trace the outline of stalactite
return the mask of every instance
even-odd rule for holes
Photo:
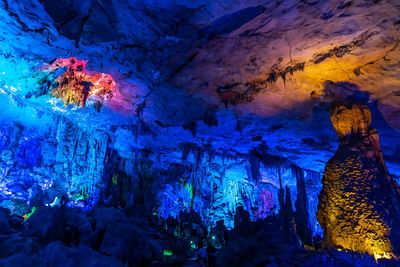
[[[254,182],[255,180],[255,182],[259,181],[260,175],[260,160],[258,156],[253,153],[250,153],[249,156],[250,168],[251,172],[251,176]]]
[[[290,163],[286,158],[278,156],[272,155],[266,153],[262,155],[262,162],[264,165],[264,166],[272,168],[280,168],[289,165]]]
[[[190,122],[192,123],[185,124],[182,126],[184,130],[189,130],[191,132],[193,137],[196,137],[196,133],[197,123],[195,122]]]
[[[89,96],[95,96],[102,101],[112,98],[112,92],[116,89],[116,84],[114,80],[110,75],[102,73],[97,73],[93,75],[88,75],[86,69],[87,61],[80,61],[73,57],[67,59],[59,58],[49,65],[43,67],[44,70],[50,73],[39,81],[38,84],[39,89],[35,93],[36,96],[40,96],[50,91],[51,96],[59,98],[64,101],[65,107],[71,104],[84,108],[87,100]],[[63,68],[67,68],[66,71],[58,75],[58,70]],[[59,76],[54,79],[55,74]]]
[[[286,186],[285,189],[285,198],[284,209],[288,217],[288,218],[293,216],[293,213],[292,202],[290,188]]]
[[[201,165],[203,159],[203,155],[204,153],[202,149],[198,146],[195,152],[194,153],[196,167],[196,171],[198,170],[200,165]]]
[[[305,181],[304,176],[304,170],[298,167],[299,166],[291,165],[292,171],[296,177],[297,193],[297,198],[295,204],[296,210],[294,214],[294,218],[296,223],[296,230],[299,237],[302,240],[303,244],[312,245],[312,233],[308,225],[309,219],[307,200],[307,194]]]
[[[196,152],[201,151],[201,148],[195,143],[181,143],[180,146],[182,153],[182,160],[185,162],[190,153],[193,153],[194,156]]]
[[[211,127],[214,126],[218,126],[218,120],[215,114],[216,113],[209,110],[208,109],[204,116],[203,121],[205,124]]]
[[[281,216],[283,215],[283,211],[285,204],[285,191],[282,185],[281,171],[279,168],[278,170],[279,183],[280,187],[278,193],[278,201],[280,209],[279,212],[281,215]]]

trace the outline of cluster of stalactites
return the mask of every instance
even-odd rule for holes
[[[84,107],[89,96],[95,96],[102,99],[102,100],[110,98],[114,89],[116,88],[116,84],[114,80],[110,75],[102,73],[97,73],[93,75],[87,74],[86,69],[87,61],[80,61],[73,57],[67,59],[59,58],[49,65],[44,67],[44,69],[51,72],[61,68],[67,67],[67,69],[64,73],[57,77],[55,85],[51,90],[51,95],[64,101],[66,107],[71,104],[78,106]]]

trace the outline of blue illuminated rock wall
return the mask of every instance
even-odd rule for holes
[[[154,103],[148,105],[141,116],[135,116],[130,119],[111,113],[105,108],[99,113],[90,105],[84,109],[64,108],[64,104],[47,96],[26,98],[27,92],[37,87],[40,75],[23,80],[23,73],[31,71],[24,60],[20,61],[12,57],[5,60],[9,70],[2,80],[4,90],[0,95],[0,102],[10,108],[0,111],[3,121],[0,125],[0,148],[1,152],[0,173],[0,189],[1,205],[20,215],[26,214],[32,206],[51,203],[65,194],[71,200],[69,205],[86,208],[95,205],[142,204],[164,216],[177,216],[181,210],[192,208],[200,212],[204,221],[213,226],[219,220],[223,220],[229,228],[233,227],[233,219],[237,206],[243,206],[254,220],[278,213],[279,208],[278,193],[281,178],[283,188],[288,187],[292,195],[292,207],[296,210],[298,172],[287,159],[267,155],[262,152],[247,152],[263,141],[248,142],[244,145],[233,144],[229,138],[212,140],[211,136],[217,132],[225,136],[229,131],[236,135],[241,123],[229,109],[216,112],[207,111],[193,100],[171,88],[163,88],[152,93]],[[302,169],[305,182],[308,224],[314,233],[319,233],[320,229],[315,217],[318,193],[320,189],[320,174]],[[237,146],[237,152],[224,152],[229,144]],[[7,84],[16,85],[19,80],[25,81],[17,91]],[[271,143],[277,142],[277,138],[265,134]],[[166,102],[172,109],[165,109]],[[158,120],[172,124],[167,126]],[[156,118],[159,123],[152,123]]]
[[[285,137],[294,136],[290,124],[286,128],[280,125],[281,117],[267,122],[259,117],[240,118],[230,109],[211,109],[180,90],[170,86],[160,86],[155,79],[162,67],[157,68],[139,58],[133,61],[130,56],[140,54],[135,47],[123,50],[117,60],[134,62],[138,69],[152,72],[152,76],[145,79],[144,84],[152,88],[142,85],[136,79],[127,81],[119,80],[121,93],[128,94],[116,99],[117,109],[105,106],[99,113],[90,102],[85,109],[74,109],[48,95],[32,96],[45,75],[39,67],[49,63],[52,57],[57,57],[72,49],[74,42],[65,40],[60,35],[57,44],[48,49],[45,38],[39,46],[33,38],[20,43],[14,43],[14,35],[10,34],[0,56],[0,104],[8,109],[0,109],[0,158],[0,205],[8,208],[20,215],[26,214],[32,206],[52,203],[55,199],[65,195],[71,200],[70,205],[84,207],[96,205],[144,205],[165,217],[178,215],[184,209],[192,208],[200,212],[204,221],[211,225],[222,219],[228,227],[233,227],[233,217],[238,206],[243,206],[250,214],[253,220],[277,213],[279,209],[278,192],[281,186],[290,189],[293,209],[296,209],[298,173],[290,162],[261,154],[255,156],[248,152],[264,140],[272,148]],[[87,47],[73,54],[81,59],[90,59],[90,68],[112,70],[111,74],[122,72],[131,73],[131,66],[122,68],[109,53],[108,47],[99,45],[93,47]],[[301,169],[304,174],[308,223],[314,233],[320,231],[315,217],[320,181],[319,174]],[[162,42],[149,42],[161,38],[145,29],[148,35],[137,37],[144,42],[162,46]],[[13,29],[18,34],[20,25],[14,23],[13,17],[4,15],[4,28]],[[260,13],[262,9],[246,9],[241,24]],[[220,21],[223,27],[208,30],[223,33],[233,30],[226,26],[230,20],[229,16]],[[90,37],[85,29],[80,37],[83,43],[100,41]],[[165,63],[165,51],[160,49],[160,54],[149,58]],[[131,110],[137,110],[126,117],[118,108],[126,106]],[[131,35],[133,21],[129,21],[129,27],[120,24]],[[10,10],[28,8],[28,5],[9,6]],[[176,37],[167,35],[162,39],[174,43]],[[50,6],[40,10],[39,15],[46,9],[53,18]],[[313,168],[318,161],[304,161]],[[35,55],[29,56],[22,52],[29,49]],[[139,18],[136,25],[145,27]],[[246,1],[241,1],[242,8],[247,7]],[[169,75],[173,70],[168,69],[163,75]],[[128,9],[120,8],[123,16]],[[29,18],[29,25],[37,20]],[[191,32],[191,26],[182,33]],[[189,5],[196,5],[190,1],[185,1]],[[150,47],[148,51],[159,51]],[[235,7],[231,12],[241,8]]]
[[[35,129],[26,128],[19,123],[2,124],[0,129],[1,139],[1,161],[0,165],[1,175],[0,197],[3,199],[2,206],[6,206],[20,215],[25,213],[28,207],[26,205],[30,201],[45,204],[52,203],[55,197],[59,198],[63,195],[72,195],[86,191],[91,197],[93,202],[98,201],[98,195],[103,187],[102,180],[108,140],[108,135],[101,131],[86,132],[64,118],[58,117],[48,132],[42,135],[35,133]]]
[[[321,188],[320,181],[321,177],[319,173],[302,169],[285,161],[278,165],[271,156],[271,163],[267,161],[259,165],[259,177],[257,181],[253,179],[251,164],[248,155],[224,155],[207,152],[202,153],[200,147],[192,146],[192,150],[188,153],[184,148],[182,152],[183,159],[176,158],[174,163],[170,165],[164,183],[159,184],[156,207],[159,214],[165,217],[169,216],[178,216],[180,212],[191,207],[200,213],[204,221],[209,225],[215,225],[217,221],[222,220],[228,228],[234,227],[234,216],[237,207],[242,206],[249,212],[252,220],[261,219],[279,212],[278,192],[281,186],[289,188],[292,195],[292,206],[296,211],[296,201],[298,197],[297,177],[300,171],[305,184],[306,196],[305,204],[309,216],[305,219],[314,234],[321,234],[321,229],[315,217],[318,201],[318,194]],[[282,181],[280,185],[279,175]]]
[[[117,127],[109,130],[92,128],[82,128],[64,117],[54,117],[54,121],[48,131],[41,134],[32,129],[16,122],[1,125],[0,130],[1,161],[0,166],[0,189],[1,205],[10,209],[16,214],[23,215],[29,210],[29,206],[48,204],[65,195],[70,198],[70,205],[84,207],[88,207],[101,203],[107,204],[124,202],[129,205],[142,204],[164,217],[178,216],[180,212],[192,208],[200,213],[204,221],[209,225],[215,225],[217,221],[223,220],[227,227],[232,228],[234,215],[237,207],[242,206],[249,212],[253,221],[279,212],[278,192],[281,186],[289,188],[292,195],[292,207],[296,210],[298,171],[303,172],[306,192],[306,202],[308,214],[308,225],[314,233],[320,233],[320,228],[315,217],[317,203],[317,196],[320,190],[320,173],[301,169],[282,159],[276,160],[272,155],[261,161],[256,167],[248,154],[222,154],[196,144],[184,143],[169,152],[153,151],[151,147],[126,148],[130,142],[143,142],[150,135],[144,131],[138,133],[137,127]],[[83,195],[85,199],[74,199],[78,195]],[[116,186],[111,183],[114,177]]]

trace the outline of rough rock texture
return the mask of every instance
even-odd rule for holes
[[[42,262],[50,266],[111,266],[123,266],[122,262],[118,259],[106,256],[99,253],[93,249],[89,247],[84,245],[80,245],[75,247],[68,247],[60,241],[54,242],[48,245],[43,253],[47,256]]]
[[[42,207],[26,221],[10,227],[8,232],[0,232],[0,266],[20,266],[24,265],[41,266],[153,266],[150,262],[160,262],[163,248],[177,247],[182,246],[179,240],[167,239],[154,222],[150,222],[151,217],[138,216],[137,214],[126,215],[123,211],[111,208],[96,209],[89,213],[85,213],[78,209]],[[13,216],[1,214],[1,220],[11,221]],[[71,240],[71,229],[75,229],[74,235]]]
[[[397,143],[400,137],[396,120],[399,108],[396,94],[399,90],[398,71],[399,4],[395,1],[302,1],[298,0],[278,1],[228,1],[210,0],[126,1],[63,0],[56,4],[51,1],[34,1],[5,1],[1,3],[2,70],[1,75],[2,101],[14,112],[22,107],[44,112],[59,112],[76,120],[81,119],[98,123],[119,120],[128,125],[135,122],[119,115],[139,116],[156,133],[166,135],[165,140],[184,139],[179,141],[201,144],[205,141],[216,149],[233,150],[240,153],[246,153],[264,141],[268,142],[271,154],[287,157],[301,167],[321,172],[326,162],[334,153],[337,140],[328,121],[330,100],[334,97],[346,98],[351,95],[363,96],[373,106],[372,117],[382,122],[376,125],[381,134],[383,150],[390,172],[399,175]],[[89,61],[88,68],[94,71],[108,73],[116,80],[117,88],[112,103],[107,103],[100,114],[95,115],[90,111],[95,103],[89,103],[86,111],[64,108],[62,104],[44,95],[32,100],[23,97],[34,90],[42,76],[37,73],[38,65],[48,65],[53,58],[71,57]],[[162,150],[170,149],[177,144],[156,140]],[[178,132],[176,127],[184,127],[189,135]],[[211,114],[215,123],[207,124]],[[342,86],[345,82],[354,86]],[[326,86],[333,83],[340,86]]]
[[[370,126],[371,116],[367,106],[354,103],[341,103],[332,105],[331,112],[331,120],[340,139],[340,144],[336,153],[327,163],[322,181],[323,187],[319,197],[319,202],[317,216],[319,222],[324,231],[324,240],[326,245],[362,253],[369,253],[377,258],[384,257],[392,258],[392,253],[399,254],[399,242],[400,196],[398,186],[390,176],[385,165],[379,145],[379,139],[376,130]]]
[[[355,134],[367,135],[371,124],[371,114],[367,106],[363,105],[357,105],[349,104],[348,106],[342,105],[334,105],[331,110],[331,120],[334,128],[336,132],[340,139],[343,139],[350,135]]]
[[[328,250],[321,249],[317,251],[302,248],[296,237],[286,231],[285,226],[277,217],[271,217],[245,225],[246,231],[242,231],[235,229],[229,233],[229,238],[230,242],[217,253],[217,266],[299,266],[303,267],[316,266],[325,266],[329,267],[338,266],[358,266],[373,267],[377,265],[373,257],[366,255],[352,255],[332,249]],[[396,262],[384,262],[385,266],[395,266]]]
[[[317,203],[316,198],[321,187],[319,173],[297,167],[284,158],[273,156],[267,153],[268,149],[265,144],[247,154],[237,154],[226,151],[217,151],[205,144],[201,146],[193,143],[178,143],[176,150],[164,151],[148,145],[144,147],[139,145],[154,141],[155,135],[146,129],[146,124],[141,124],[141,130],[133,127],[119,126],[104,128],[79,125],[64,116],[53,116],[51,126],[42,133],[20,124],[3,124],[0,128],[2,135],[1,161],[2,171],[0,178],[0,205],[9,208],[13,213],[21,216],[30,212],[33,206],[41,206],[48,205],[64,196],[68,198],[71,206],[76,206],[86,209],[98,204],[103,205],[129,205],[140,204],[156,211],[162,216],[176,216],[182,211],[191,207],[200,212],[204,222],[212,226],[219,220],[223,220],[227,227],[233,228],[233,217],[238,206],[243,206],[250,213],[253,220],[276,214],[280,206],[278,202],[278,192],[281,186],[290,188],[293,201],[289,202],[295,209],[299,208],[297,219],[305,224],[298,229],[312,229],[305,236],[309,241],[311,232],[315,235],[321,233],[315,214]]]
[[[226,226],[230,229],[234,227],[234,217],[237,207],[242,206],[249,214],[252,221],[265,218],[276,214],[281,207],[279,200],[279,192],[281,188],[287,188],[292,200],[288,203],[296,212],[296,222],[298,226],[298,233],[304,243],[311,243],[311,235],[321,234],[321,229],[316,220],[315,214],[317,206],[317,197],[320,190],[320,174],[312,171],[302,169],[283,158],[271,156],[260,148],[247,155],[238,156],[226,154],[219,154],[196,146],[182,152],[183,160],[177,160],[168,167],[167,174],[158,182],[156,198],[156,205],[158,213],[164,217],[177,215],[182,211],[190,207],[199,212],[204,221],[209,225],[215,225],[219,220],[223,220]]]
[[[333,155],[336,144],[335,136],[331,134],[331,127],[328,122],[328,110],[321,102],[330,102],[332,95],[344,99],[352,95],[363,96],[370,103],[376,102],[379,106],[373,110],[373,117],[378,112],[380,121],[386,121],[385,127],[381,124],[376,126],[382,135],[383,154],[394,156],[386,158],[391,172],[397,172],[396,148],[387,144],[395,144],[399,141],[389,141],[399,134],[392,130],[398,129],[397,116],[400,109],[395,94],[399,89],[399,24],[398,20],[400,9],[398,1],[374,1],[370,0],[354,1],[290,1],[269,1],[264,4],[264,12],[243,25],[228,33],[221,34],[193,50],[188,55],[188,62],[171,80],[174,85],[184,88],[189,94],[202,99],[209,105],[222,106],[226,105],[240,115],[254,115],[264,118],[264,125],[281,126],[278,131],[271,131],[265,140],[270,140],[288,128],[308,136],[296,139],[289,138],[297,134],[285,134],[278,139],[283,149],[279,146],[270,149],[276,149],[278,154],[287,156],[299,165],[312,169],[318,166],[321,172],[326,161]],[[324,154],[324,163],[320,162],[318,157],[312,158],[313,152],[323,147],[326,141],[329,153],[321,151],[319,155]],[[330,88],[326,82],[337,83],[349,82],[354,85],[345,89],[341,86]],[[312,138],[313,143],[302,142],[303,138]],[[240,18],[240,14],[233,13],[229,16]],[[248,133],[244,127],[243,135]],[[301,156],[295,154],[299,149]],[[292,123],[295,117],[298,123]]]
[[[25,202],[30,198],[32,206],[52,203],[56,197],[60,198],[64,195],[74,195],[85,191],[90,197],[90,202],[97,202],[101,190],[104,186],[103,178],[108,144],[108,135],[99,129],[92,132],[84,131],[69,121],[59,117],[60,121],[54,123],[55,127],[42,134],[35,133],[19,124],[6,124],[2,126],[2,137],[3,145],[0,150],[2,157],[1,163],[2,168],[0,193],[2,200],[0,205],[7,206],[8,201],[15,202],[12,208],[16,214],[23,215],[27,210]],[[39,192],[34,186],[39,186]]]
[[[221,219],[231,229],[237,206],[243,206],[253,220],[267,218],[284,205],[304,244],[310,244],[310,235],[322,232],[315,216],[322,171],[328,159],[335,153],[337,138],[329,120],[329,106],[335,100],[356,99],[368,104],[375,125],[381,134],[382,148],[390,173],[400,176],[400,136],[398,120],[400,6],[396,0],[325,1],[309,0],[268,1],[264,0],[144,0],[22,0],[18,1],[4,0],[0,3],[0,155],[0,205],[11,209],[15,218],[28,213],[36,205],[41,207],[65,196],[70,200],[69,205],[79,207],[86,211],[94,205],[140,207],[163,216],[176,215],[183,209],[194,208],[209,226]],[[88,62],[87,70],[111,75],[115,81],[115,88],[100,110],[98,102],[88,97],[84,109],[78,109],[45,93],[61,69],[49,76],[42,67],[54,63],[55,58],[72,58]],[[135,239],[105,227],[88,230],[88,223],[81,218],[88,235],[84,245],[91,247],[91,234],[104,233],[106,241],[96,249],[128,259],[133,248],[126,249],[112,238]],[[354,125],[349,126],[345,131],[364,131],[365,123]],[[124,221],[115,223],[120,228],[136,231]],[[15,236],[16,244],[24,243],[24,237]],[[38,238],[41,227],[30,229]],[[53,226],[43,223],[44,233]],[[54,251],[66,249],[54,243]],[[147,256],[149,244],[143,244]],[[76,83],[65,80],[76,89]],[[74,249],[68,251],[79,256]]]

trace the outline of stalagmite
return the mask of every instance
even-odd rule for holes
[[[338,103],[331,106],[331,119],[335,130],[340,139],[340,144],[336,153],[327,163],[322,181],[323,188],[319,196],[319,203],[317,217],[324,231],[324,241],[326,245],[372,255],[376,258],[391,258],[399,249],[399,238],[398,227],[400,215],[399,206],[400,198],[397,186],[388,173],[379,146],[377,131],[371,127],[371,113],[366,105],[354,103]]]

